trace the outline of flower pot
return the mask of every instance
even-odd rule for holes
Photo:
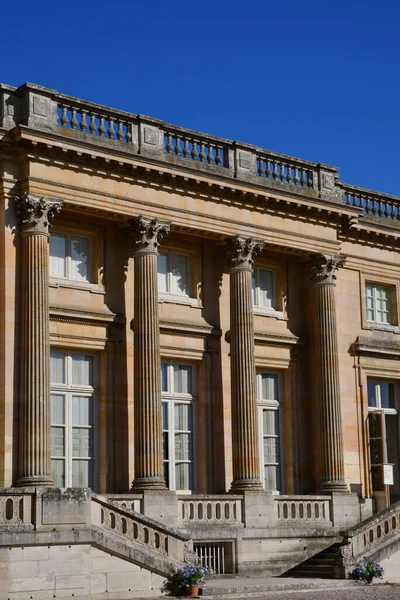
[[[187,588],[185,588],[185,592],[184,595],[187,596],[198,596],[199,592],[199,585],[194,585],[196,586],[190,586]]]
[[[367,584],[371,584],[373,580],[373,576],[368,576],[366,579]]]

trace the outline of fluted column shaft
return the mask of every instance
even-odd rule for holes
[[[48,274],[49,267],[48,232],[50,219],[60,210],[61,202],[47,200],[27,195],[18,200],[18,209],[22,217],[20,282],[21,286],[21,320],[20,405],[20,435],[19,478],[17,484],[21,486],[53,486],[51,475],[50,444],[50,391],[49,362],[50,358],[49,329]]]
[[[135,478],[131,487],[136,491],[167,489],[163,473],[162,440],[161,371],[157,272],[157,261],[159,240],[163,234],[169,232],[169,225],[140,217],[130,223],[134,244],[134,379],[135,465]]]
[[[314,306],[316,311],[315,331],[316,335],[316,352],[318,388],[317,392],[320,430],[319,476],[318,489],[319,493],[342,492],[348,491],[344,476],[343,430],[342,425],[339,374],[337,323],[335,296],[335,271],[344,264],[344,259],[339,257],[329,257],[322,255],[317,255],[308,263],[313,283]]]
[[[233,477],[230,491],[235,492],[263,489],[260,477],[259,449],[256,396],[256,380],[254,342],[254,333],[252,291],[252,271],[253,255],[262,248],[262,243],[239,237],[227,240],[226,247],[230,272],[230,338],[231,372],[232,428]]]

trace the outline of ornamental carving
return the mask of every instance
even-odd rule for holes
[[[309,271],[311,280],[313,284],[335,284],[336,278],[336,271],[340,268],[344,266],[347,257],[320,254],[316,254],[308,261],[305,264]]]
[[[254,256],[263,249],[264,243],[260,240],[253,238],[246,238],[242,236],[236,236],[233,238],[227,238],[225,241],[225,250],[227,258],[228,267],[231,269],[238,268],[243,268],[252,269],[254,261]]]
[[[58,212],[60,212],[63,200],[59,198],[48,198],[37,196],[27,193],[17,199],[17,212],[21,219],[21,230],[24,232],[34,232],[44,234],[48,234],[51,221]]]
[[[160,241],[164,235],[168,234],[170,230],[170,223],[157,220],[158,219],[150,219],[140,216],[135,219],[130,220],[127,229],[133,240],[133,247],[134,253],[140,252],[147,253],[157,253],[160,245]]]

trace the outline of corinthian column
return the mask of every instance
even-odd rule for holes
[[[230,339],[231,373],[232,431],[233,465],[233,481],[231,485],[231,492],[239,492],[263,489],[260,479],[258,430],[257,423],[255,358],[254,353],[254,335],[252,289],[253,256],[262,250],[263,242],[250,238],[237,236],[226,240],[226,251],[230,273]]]
[[[48,199],[26,194],[17,200],[17,209],[21,219],[21,262],[20,266],[21,304],[20,391],[20,434],[19,477],[17,486],[52,486],[50,452],[50,389],[49,366],[50,355],[49,336],[49,316],[48,283],[49,260],[48,244],[50,221],[61,208],[62,201],[58,199]]]
[[[130,231],[133,239],[134,259],[134,400],[135,478],[132,485],[133,490],[138,491],[167,489],[163,473],[162,447],[161,378],[159,320],[158,304],[157,261],[159,241],[170,229],[170,224],[141,216],[130,222]]]
[[[345,257],[316,254],[306,264],[309,269],[313,287],[316,336],[317,408],[319,412],[320,434],[320,451],[318,492],[322,493],[343,492],[348,491],[344,476],[343,434],[342,427],[340,393],[335,295],[336,270],[343,266],[345,262]]]

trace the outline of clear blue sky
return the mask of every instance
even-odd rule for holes
[[[341,179],[350,183],[400,196],[400,68],[400,4],[398,0],[315,0],[275,2],[264,0],[223,0],[211,2],[140,0],[106,2],[89,0],[60,2],[32,1],[9,2],[5,0],[2,9],[0,81],[17,86],[28,80],[64,93],[132,112],[145,114],[193,129],[258,145],[264,148],[340,167]]]

